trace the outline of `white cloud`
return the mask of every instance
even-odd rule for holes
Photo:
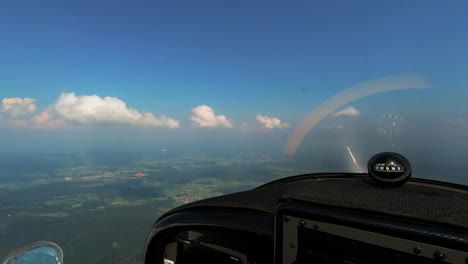
[[[348,116],[352,117],[356,117],[360,115],[360,112],[358,110],[351,106],[350,106],[346,108],[337,112],[333,113],[332,114],[333,117]]]
[[[280,129],[289,128],[290,126],[288,123],[284,122],[283,122],[279,119],[274,117],[264,116],[257,114],[256,119],[264,128],[269,129]]]
[[[8,127],[18,129],[29,129],[33,128],[44,129],[50,129],[63,128],[69,125],[62,119],[58,119],[53,116],[49,111],[45,111],[35,116],[24,118],[19,117],[15,118],[11,118],[7,119],[7,123]]]
[[[7,113],[13,117],[23,117],[35,112],[37,108],[35,104],[33,103],[37,100],[30,98],[4,98],[2,101],[2,111]]]
[[[175,128],[179,127],[179,121],[170,118],[163,115],[159,117],[154,116],[152,113],[144,112],[140,112],[134,109],[127,107],[125,102],[115,97],[106,97],[102,98],[96,95],[86,96],[77,96],[73,93],[62,93],[58,100],[50,109],[58,116],[56,117],[72,122],[82,124],[94,124],[109,123],[131,125],[154,127],[164,127]]]
[[[232,120],[228,119],[225,115],[215,115],[214,110],[210,107],[206,105],[200,105],[192,109],[192,113],[193,113],[191,118],[193,126],[198,127],[219,127],[232,128],[233,126]]]
[[[45,111],[40,114],[34,117],[33,120],[33,127],[40,128],[54,129],[66,127],[67,126],[67,122],[65,120],[61,119],[54,118],[52,114],[48,111]]]

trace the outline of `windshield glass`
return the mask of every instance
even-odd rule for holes
[[[146,237],[157,217],[176,206],[202,199],[252,188],[273,180],[298,174],[336,172],[366,172],[368,159],[378,152],[396,152],[406,156],[413,166],[413,177],[467,184],[468,136],[468,1],[119,1],[7,0],[0,3],[0,256],[21,245],[40,240],[52,241],[63,247],[65,263],[132,263],[140,261]]]

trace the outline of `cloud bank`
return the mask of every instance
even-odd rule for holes
[[[214,110],[210,107],[206,105],[200,105],[192,109],[192,116],[191,118],[193,127],[217,127],[232,128],[233,124],[232,120],[227,118],[225,115],[215,115]]]
[[[339,117],[343,116],[356,117],[360,115],[360,112],[352,106],[350,106],[346,108],[331,114],[334,117]]]
[[[33,103],[37,100],[30,98],[19,98],[15,97],[17,98],[4,98],[2,101],[2,111],[9,114],[10,116],[15,117],[23,117],[35,112],[37,109],[36,105]]]
[[[34,103],[37,100],[30,98],[4,98],[2,101],[2,107],[0,113],[3,113],[2,118],[8,126],[16,128],[44,128],[53,129],[79,125],[87,125],[112,124],[129,125],[147,127],[160,127],[177,128],[180,126],[179,121],[163,115],[157,117],[151,113],[138,111],[132,108],[128,108],[125,102],[115,97],[106,97],[102,98],[96,95],[86,96],[77,96],[73,93],[62,93],[55,103],[42,112],[33,116],[37,109]]]
[[[115,97],[106,97],[102,98],[96,95],[86,96],[77,96],[73,93],[62,93],[58,100],[51,108],[57,116],[69,122],[89,125],[98,124],[114,124],[133,125],[151,127],[164,127],[175,128],[179,127],[179,121],[170,118],[163,115],[159,117],[147,112],[140,112],[132,108],[128,108],[125,102]]]
[[[32,126],[36,128],[41,128],[52,129],[63,128],[67,126],[67,122],[65,120],[58,118],[54,117],[54,115],[48,111],[45,111],[35,116],[32,121]]]
[[[256,119],[262,126],[263,127],[267,129],[282,129],[289,128],[290,126],[288,123],[284,122],[283,122],[279,119],[274,117],[264,116],[257,114]]]

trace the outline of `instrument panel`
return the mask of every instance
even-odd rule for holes
[[[466,263],[468,256],[465,245],[462,241],[466,242],[466,238],[450,231],[422,225],[416,225],[388,219],[380,219],[376,217],[364,216],[354,213],[315,207],[303,207],[289,204],[279,205],[276,222],[275,244],[276,242],[275,259],[275,264],[328,263],[346,263],[350,264],[373,263],[389,264],[394,263],[408,264],[413,263]]]

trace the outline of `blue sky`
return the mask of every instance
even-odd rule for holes
[[[36,115],[54,105],[62,93],[74,93],[77,97],[92,95],[115,97],[140,112],[145,111],[158,116],[162,114],[179,121],[182,128],[191,128],[191,110],[200,105],[206,105],[214,109],[216,115],[224,115],[233,121],[233,128],[238,128],[244,121],[255,127],[257,114],[275,117],[290,125],[287,129],[292,130],[307,113],[341,90],[364,81],[395,74],[418,73],[431,81],[432,89],[422,100],[419,92],[405,92],[387,108],[418,112],[455,112],[454,118],[466,113],[468,73],[468,2],[464,1],[84,1],[16,0],[0,2],[0,98],[33,98],[37,107]],[[353,104],[365,116],[364,108],[373,111],[381,104],[370,101]],[[437,110],[422,106],[437,105]],[[381,94],[375,98],[386,98]]]

